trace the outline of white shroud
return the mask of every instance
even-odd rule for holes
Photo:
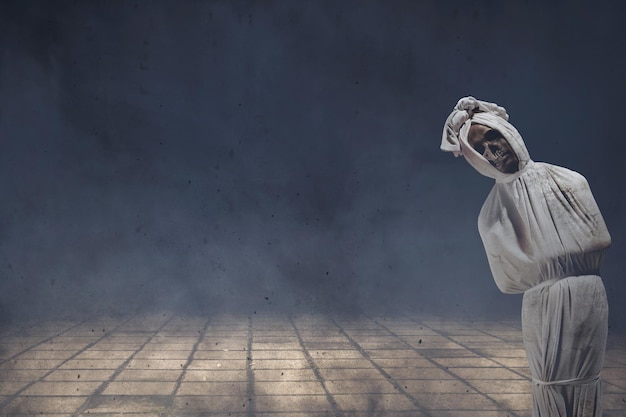
[[[604,286],[599,275],[604,253],[610,244],[610,236],[587,182],[582,175],[562,167],[532,161],[520,135],[508,121],[508,116],[503,108],[468,97],[461,100],[446,122],[441,149],[463,156],[478,172],[497,180],[479,213],[478,226],[493,276],[498,288],[504,293],[523,293],[522,318],[524,343],[533,380],[533,416],[538,417],[602,417],[600,372],[602,368],[607,335],[608,308]],[[468,144],[467,137],[471,123],[479,123],[500,131],[520,160],[520,170],[513,174],[502,174]]]

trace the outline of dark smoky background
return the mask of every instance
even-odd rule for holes
[[[476,227],[477,215],[492,183],[461,160],[439,151],[442,124],[459,97],[470,95],[505,106],[534,158],[583,172],[590,183],[614,239],[603,272],[610,300],[612,328],[623,328],[625,245],[622,115],[624,111],[625,73],[623,10],[616,3],[560,2],[425,2],[368,0],[335,2],[329,1],[135,1],[3,1],[0,5],[0,313],[3,322],[38,317],[128,313],[169,309],[195,315],[227,310],[251,315],[254,311],[299,312],[392,312],[402,310],[473,317],[518,317],[522,296],[500,294],[493,282]]]

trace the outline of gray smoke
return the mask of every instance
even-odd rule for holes
[[[534,158],[577,170],[587,176],[614,239],[603,273],[610,299],[612,326],[619,327],[624,313],[624,176],[617,171],[624,148],[620,124],[625,58],[615,53],[625,32],[616,5],[588,9],[485,2],[370,2],[86,2],[4,1],[0,8],[0,316],[7,320],[35,315],[96,314],[158,309],[200,312],[231,310],[249,314],[257,310],[293,311],[334,309],[346,312],[405,309],[442,314],[519,315],[520,297],[500,294],[492,281],[476,227],[477,213],[492,184],[465,164],[438,150],[443,121],[459,97],[470,94],[505,106]]]

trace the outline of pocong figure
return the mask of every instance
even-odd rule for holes
[[[611,242],[607,228],[586,179],[577,172],[554,165],[532,161],[520,134],[508,121],[508,115],[503,107],[471,97],[461,98],[446,121],[442,137],[441,150],[463,156],[471,166],[481,174],[494,179],[495,183],[479,214],[478,227],[493,277],[498,288],[505,293],[523,293],[522,312],[523,339],[532,379],[533,417],[602,417],[602,390],[600,377],[608,332],[608,306],[604,285],[599,274],[604,255]]]

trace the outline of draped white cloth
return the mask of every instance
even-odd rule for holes
[[[568,169],[544,163],[532,162],[520,134],[509,122],[505,109],[494,104],[467,97],[460,100],[444,126],[441,149],[464,157],[480,173],[497,180],[479,213],[478,227],[496,285],[503,293],[524,293],[522,308],[523,339],[533,380],[533,416],[538,417],[602,417],[600,372],[602,368],[607,335],[608,306],[604,286],[599,275],[604,253],[610,244],[610,235],[584,176]],[[502,174],[468,144],[467,137],[471,123],[481,124],[500,131],[520,160],[519,171],[512,174]]]

